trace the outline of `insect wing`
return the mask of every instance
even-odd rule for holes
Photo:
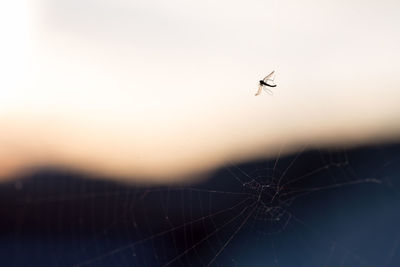
[[[274,75],[275,71],[273,71],[262,80],[265,82],[270,81],[274,81]]]
[[[264,91],[270,95],[273,95],[273,92],[269,89],[264,87]]]

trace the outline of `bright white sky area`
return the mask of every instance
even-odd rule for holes
[[[269,0],[223,1],[151,0],[41,0],[33,1],[13,0],[0,4],[1,55],[0,106],[0,172],[5,178],[15,171],[34,166],[51,165],[82,170],[128,180],[139,177],[142,182],[174,180],[212,169],[229,160],[245,160],[276,155],[280,149],[285,153],[305,145],[318,147],[336,144],[347,145],[395,140],[400,136],[400,30],[400,5],[399,1]],[[276,71],[274,95],[262,94],[255,98],[259,80],[272,71]]]

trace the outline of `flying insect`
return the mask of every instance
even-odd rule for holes
[[[278,85],[274,84],[274,75],[275,71],[273,71],[268,75],[264,78],[265,79],[259,81],[259,85],[257,93],[254,95],[256,96],[260,95],[263,89],[264,89],[264,91],[271,95],[273,95],[273,91],[266,87],[275,87]]]

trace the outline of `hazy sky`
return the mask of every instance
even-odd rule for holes
[[[28,163],[60,165],[122,176],[145,175],[148,181],[214,167],[225,161],[273,155],[281,148],[294,149],[305,144],[356,143],[399,136],[400,130],[400,51],[400,3],[396,1],[293,1],[284,0],[262,1],[112,0],[48,0],[28,1],[16,0],[0,4],[2,41],[0,70],[5,74],[0,83],[0,123],[3,129],[0,133],[0,161],[3,172]],[[272,70],[276,70],[274,97],[264,94],[255,98],[258,81]]]

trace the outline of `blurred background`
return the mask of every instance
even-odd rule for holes
[[[395,1],[275,1],[167,1],[18,0],[0,4],[0,71],[0,127],[1,259],[8,266],[70,266],[74,265],[169,266],[395,266],[399,265],[398,196],[400,112],[399,43],[400,5]],[[274,94],[255,97],[259,80],[272,71],[276,71]]]

